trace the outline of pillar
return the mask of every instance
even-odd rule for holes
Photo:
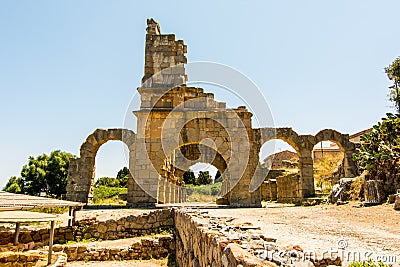
[[[165,204],[167,204],[171,202],[171,185],[169,181],[165,180],[164,182],[165,186]]]
[[[179,186],[175,184],[174,185],[174,191],[175,191],[174,195],[175,199],[174,198],[174,203],[179,203]]]
[[[306,153],[303,152],[299,159],[299,163],[300,175],[301,179],[300,180],[301,185],[300,186],[300,190],[299,195],[303,198],[312,197],[315,195],[313,171],[313,160],[311,156],[311,151],[306,151]]]
[[[158,203],[163,204],[165,204],[166,203],[165,198],[165,189],[166,179],[165,181],[164,177],[160,176],[159,178],[159,182],[158,197]]]
[[[356,169],[357,169],[356,166],[355,162],[353,160],[353,154],[355,153],[355,149],[346,149],[344,153],[344,174],[346,178],[350,178],[355,177],[357,176]]]

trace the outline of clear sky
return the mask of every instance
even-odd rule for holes
[[[329,1],[284,0],[280,1],[154,1],[64,0],[0,0],[0,116],[2,135],[0,142],[0,187],[13,175],[17,175],[29,157],[59,149],[78,155],[80,146],[87,136],[97,128],[122,127],[126,109],[140,82],[143,72],[146,19],[152,17],[159,22],[163,33],[174,33],[188,45],[188,60],[218,62],[234,67],[252,79],[259,87],[268,100],[277,126],[292,126],[297,132],[314,134],[324,128],[333,128],[346,133],[353,133],[371,126],[392,109],[387,97],[389,82],[383,69],[400,54],[399,14],[400,1],[343,0]],[[108,143],[99,150],[97,176],[114,175],[124,165],[121,144]]]

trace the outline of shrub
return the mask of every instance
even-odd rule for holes
[[[109,198],[117,198],[120,193],[127,193],[127,188],[110,187],[102,185],[94,189],[94,195],[93,199],[94,203],[96,203],[100,201],[98,200]]]
[[[95,184],[95,187],[103,186],[112,187],[120,187],[120,183],[118,179],[117,178],[107,177],[102,177],[97,180]]]
[[[380,262],[377,264],[372,261],[373,260],[370,260],[366,261],[358,262],[354,262],[350,264],[349,263],[349,267],[389,267],[389,266],[384,264],[381,262]]]
[[[385,193],[395,193],[395,189],[393,185],[400,184],[400,176],[398,175],[400,171],[400,115],[395,115],[388,113],[387,118],[383,118],[381,122],[373,126],[371,132],[366,134],[361,137],[361,146],[358,154],[354,154],[353,158],[358,162],[360,170],[369,172],[367,177],[366,175],[366,181],[371,179],[384,181],[385,185],[390,187],[385,189]]]

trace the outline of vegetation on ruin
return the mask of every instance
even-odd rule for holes
[[[43,154],[36,157],[30,156],[28,160],[28,164],[23,166],[21,172],[21,177],[16,177],[14,176],[9,179],[3,190],[8,192],[15,193],[26,194],[35,196],[39,196],[43,193],[47,196],[57,198],[62,198],[62,196],[66,194],[67,176],[70,158],[75,156],[69,153],[57,150],[50,153],[51,155]]]
[[[358,162],[359,167],[361,171],[368,171],[369,176],[375,179],[385,181],[390,178],[397,177],[400,170],[400,115],[396,115],[388,113],[387,118],[383,118],[381,122],[373,126],[371,132],[366,134],[361,137],[361,145],[357,154],[353,155],[354,159]]]
[[[389,87],[390,89],[389,96],[390,100],[394,103],[398,114],[400,114],[400,96],[399,92],[400,86],[400,57],[397,57],[389,66],[385,68],[385,71],[391,81],[393,81],[393,85]]]
[[[367,171],[368,175],[367,178],[385,181],[389,181],[395,179],[399,179],[400,163],[400,97],[399,93],[400,79],[400,57],[397,57],[385,70],[389,78],[389,79],[393,81],[393,85],[389,87],[390,89],[389,93],[390,99],[394,104],[396,108],[397,114],[386,113],[387,117],[383,118],[381,122],[373,126],[371,132],[363,135],[361,138],[361,145],[357,154],[353,154],[353,159],[358,163],[360,171]]]
[[[361,200],[362,196],[362,191],[363,185],[365,181],[365,177],[363,176],[357,176],[353,182],[352,181],[351,187],[349,192],[349,196],[351,200]]]

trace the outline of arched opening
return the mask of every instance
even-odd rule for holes
[[[187,195],[186,202],[215,202],[217,197],[221,196],[222,182],[222,178],[221,174],[217,168],[212,165],[207,163],[200,162],[191,166],[187,169],[183,175],[183,180],[187,189],[186,191]]]
[[[93,195],[92,204],[113,205],[125,205],[127,196],[129,173],[127,157],[127,152],[128,148],[125,143],[115,140],[110,140],[100,146],[96,154],[95,161],[94,178],[94,182],[92,185]]]
[[[300,188],[298,176],[300,178],[299,161],[300,156],[294,147],[284,140],[278,139],[271,139],[263,144],[259,151],[259,155],[261,170],[261,176],[263,180],[260,187],[262,201],[270,201],[283,200],[291,197],[296,198],[301,196],[296,195],[288,197],[287,191],[297,191],[290,188]],[[300,191],[295,192],[300,194]],[[292,176],[296,178],[291,179]]]
[[[339,143],[334,141],[327,140],[325,141],[321,141],[314,146],[312,151],[313,165],[315,188],[316,192],[320,194],[328,194],[332,191],[332,186],[342,177],[344,177],[344,150]]]
[[[274,139],[264,143],[261,148],[259,154],[259,158],[261,166],[270,170],[281,170],[294,171],[298,170],[298,165],[299,157],[295,149],[285,141],[278,139]]]
[[[224,192],[223,188],[225,173],[227,166],[226,160],[213,148],[203,144],[195,143],[188,143],[180,146],[164,159],[164,164],[160,168],[159,174],[160,174],[158,194],[158,203],[197,202],[212,202]],[[215,181],[217,175],[217,183]]]

